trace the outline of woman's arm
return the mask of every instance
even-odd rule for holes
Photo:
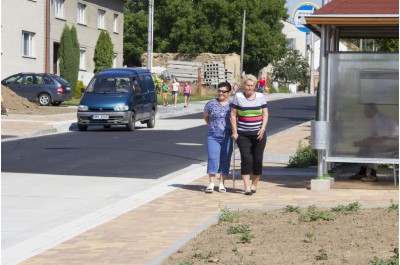
[[[237,127],[237,109],[233,108],[231,108],[231,112],[230,119],[232,130],[232,138],[236,140],[238,138]]]
[[[208,126],[209,123],[209,117],[208,113],[204,112],[203,114],[203,118]]]
[[[261,140],[265,134],[266,127],[268,122],[268,110],[267,108],[263,108],[263,114],[262,112],[263,118],[262,125],[260,129],[257,134],[258,135],[257,139]]]

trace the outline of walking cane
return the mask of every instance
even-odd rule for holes
[[[233,185],[233,192],[235,192],[235,139],[232,139],[232,141],[233,149],[232,147],[233,152],[233,156],[232,161],[233,159],[233,169],[232,173]]]

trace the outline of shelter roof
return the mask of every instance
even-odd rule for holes
[[[339,38],[399,38],[399,0],[332,0],[321,8],[309,16],[305,16],[302,22],[308,28],[318,35],[320,35],[321,25],[332,25],[333,29],[338,29]]]

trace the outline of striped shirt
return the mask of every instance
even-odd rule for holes
[[[252,135],[256,135],[260,129],[262,125],[263,117],[263,109],[267,107],[267,103],[265,98],[263,94],[255,92],[255,99],[249,100],[244,96],[244,92],[240,93],[236,93],[232,102],[231,105],[232,108],[237,109],[237,130],[238,134]]]

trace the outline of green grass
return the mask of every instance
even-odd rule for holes
[[[333,212],[338,212],[344,214],[346,214],[350,212],[358,211],[361,207],[361,205],[357,202],[353,202],[355,203],[351,203],[346,206],[342,205],[340,205],[336,207],[332,207],[331,210]]]
[[[228,229],[228,233],[230,234],[247,233],[250,231],[249,226],[247,225],[240,225],[238,226],[232,226]]]
[[[190,95],[189,100],[189,104],[190,106],[190,102],[203,101],[208,101],[208,100],[216,98],[218,96],[212,95],[203,95],[205,96],[196,95],[192,94],[194,95]],[[72,98],[71,100],[62,102],[61,106],[62,105],[67,106],[78,106],[80,102],[81,99]],[[173,105],[173,97],[170,93],[168,96],[168,103],[169,105]],[[184,103],[184,96],[181,94],[179,94],[178,97],[178,103]],[[162,98],[158,93],[157,98],[157,103],[158,105],[162,105]]]
[[[321,220],[327,221],[331,221],[334,220],[334,217],[330,212],[317,210],[315,206],[309,206],[306,213],[301,213],[299,216],[299,220],[303,222],[309,222]]]
[[[369,264],[374,265],[399,265],[399,250],[400,249],[396,248],[392,251],[395,255],[386,260],[381,259],[376,256],[373,257],[369,262]]]
[[[230,209],[226,208],[224,208],[221,212],[219,218],[218,223],[227,222],[231,223],[239,221],[240,215],[238,212],[231,212]]]
[[[189,98],[189,105],[190,107],[190,102],[203,101],[205,101],[216,98],[218,96],[212,95],[205,95],[203,96],[199,95],[191,94]],[[169,94],[168,93],[167,101],[169,105],[173,105],[174,103],[173,99],[173,95]],[[182,94],[178,94],[178,99],[177,103],[184,103],[184,95]],[[163,104],[162,100],[162,96],[158,94],[157,97],[157,103],[158,105],[162,105]]]
[[[284,212],[286,213],[293,212],[300,213],[300,208],[297,206],[288,205],[284,208]]]

